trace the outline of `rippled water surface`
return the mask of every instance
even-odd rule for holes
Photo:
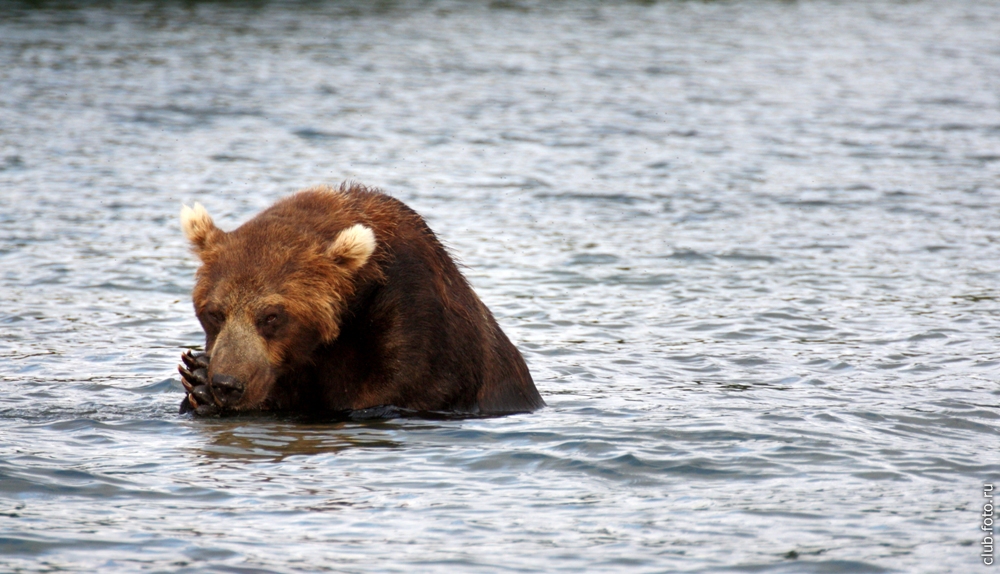
[[[944,0],[936,2],[388,3],[212,3],[0,6],[0,571],[668,572],[971,572],[980,570],[982,485],[1000,478],[1000,294],[1000,3]],[[189,301],[195,267],[176,222],[181,201],[201,201],[227,230],[299,187],[349,179],[382,187],[420,211],[465,265],[472,283],[524,354],[549,407],[532,415],[465,421],[399,420],[326,424],[262,417],[199,420],[175,414],[182,392],[174,367],[182,350],[204,342]]]

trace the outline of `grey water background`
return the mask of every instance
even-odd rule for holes
[[[1000,294],[1000,3],[972,1],[869,2],[231,3],[3,4],[0,8],[0,556],[2,571],[434,572],[971,572],[980,570],[982,485],[1000,477]],[[420,211],[463,263],[476,289],[524,354],[549,407],[531,415],[482,420],[321,423],[269,417],[200,420],[175,414],[182,392],[174,367],[182,350],[204,342],[189,302],[195,263],[176,222],[181,202],[201,201],[227,230],[297,188],[347,179],[382,187]]]

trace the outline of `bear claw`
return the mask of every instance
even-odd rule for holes
[[[192,371],[201,368],[207,369],[211,358],[205,353],[199,353],[195,354],[190,350],[182,354],[182,360],[187,367]]]
[[[206,405],[212,404],[214,400],[209,389],[206,385],[194,387],[191,393],[197,401],[199,405],[205,404]]]

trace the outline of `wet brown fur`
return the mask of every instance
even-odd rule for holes
[[[315,187],[284,198],[229,234],[218,230],[207,216],[185,220],[185,230],[203,264],[199,270],[192,300],[206,333],[206,350],[212,357],[208,375],[235,375],[247,388],[234,410],[276,410],[321,413],[391,405],[412,410],[494,414],[532,411],[544,405],[523,360],[422,218],[402,203],[372,188],[344,185],[339,188]],[[359,223],[374,231],[376,245],[370,257],[363,260],[355,252],[336,253],[338,233]]]

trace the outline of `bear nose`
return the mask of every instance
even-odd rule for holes
[[[220,404],[220,406],[232,406],[242,397],[244,390],[244,384],[235,377],[230,375],[220,374],[216,374],[212,376],[210,387],[214,396]]]

